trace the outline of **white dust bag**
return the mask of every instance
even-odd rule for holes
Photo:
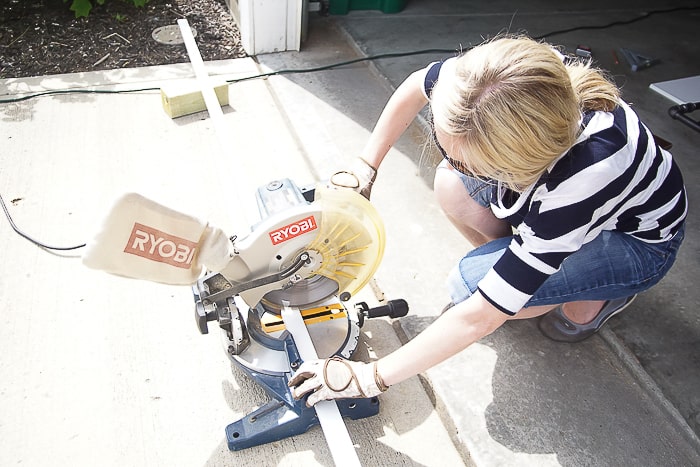
[[[87,267],[123,276],[162,283],[179,285],[194,284],[205,269],[217,272],[224,268],[233,256],[233,245],[222,230],[196,218],[173,210],[135,193],[129,193],[117,200],[92,240],[88,242],[82,260]]]

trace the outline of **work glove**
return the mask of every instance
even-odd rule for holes
[[[295,399],[300,399],[309,394],[306,405],[310,407],[323,400],[328,400],[348,398],[370,398],[380,394],[388,389],[377,372],[377,362],[369,363],[350,361],[336,356],[328,359],[316,360],[305,362],[298,369],[288,384],[292,388],[292,394]]]
[[[352,189],[360,194],[369,200],[373,183],[377,173],[376,169],[361,158],[355,158],[351,164],[349,170],[342,170],[335,173],[330,177],[330,184],[335,187]]]

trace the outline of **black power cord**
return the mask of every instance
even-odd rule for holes
[[[285,69],[226,81],[230,83],[236,83],[249,80],[266,78],[271,76],[310,73],[329,70],[361,62],[377,60],[388,58],[394,58],[433,53],[456,54],[469,50],[470,48],[460,49],[436,49],[428,49],[404,52],[378,54],[316,67],[293,69]],[[580,30],[597,30],[630,24],[647,19],[655,15],[684,11],[699,10],[700,6],[684,6],[650,11],[643,13],[639,16],[625,20],[615,21],[601,25],[581,26],[552,31],[532,38],[538,40]],[[73,93],[86,93],[117,94],[159,90],[159,88],[150,87],[128,90],[111,91],[107,90],[55,90],[42,92],[14,98],[0,100],[0,104],[14,103],[42,96]]]
[[[570,32],[582,30],[597,30],[610,28],[615,26],[631,24],[648,18],[655,15],[660,14],[671,13],[681,11],[688,11],[700,9],[700,6],[684,6],[680,7],[676,7],[665,9],[654,10],[642,13],[640,16],[626,20],[622,20],[614,21],[604,25],[578,26],[566,29],[558,30],[533,38],[536,39],[541,39]]]
[[[12,218],[6,206],[1,194],[0,195],[0,204],[12,228],[17,234],[31,242],[40,247],[48,250],[63,251],[68,251],[78,249],[86,246],[86,244],[82,244],[69,247],[60,247],[48,245],[41,242],[37,240],[25,233],[17,227]]]
[[[161,88],[152,87],[150,88],[142,88],[130,90],[121,90],[117,91],[109,90],[87,89],[77,89],[55,90],[45,91],[14,98],[0,100],[0,104],[15,103],[28,100],[34,98],[49,95],[72,94],[119,94],[132,93],[146,91],[156,91]]]
[[[299,69],[285,69],[236,79],[228,80],[229,83],[236,83],[248,80],[266,78],[272,76],[295,74],[309,73],[329,70],[361,62],[376,60],[387,58],[396,58],[416,55],[437,53],[446,54],[454,54],[458,52],[456,49],[425,49],[421,50],[405,52],[386,53],[373,55],[336,63],[314,67]]]

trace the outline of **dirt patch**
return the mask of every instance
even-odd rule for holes
[[[175,25],[178,19],[185,18],[196,33],[196,40],[204,61],[238,58],[247,56],[241,46],[239,31],[223,0],[151,0],[143,7],[138,8],[122,0],[106,0],[105,5],[96,5],[87,18],[75,18],[67,3],[60,0],[1,0],[0,5],[0,78],[14,78],[188,62],[189,58],[184,45],[161,44],[152,37],[153,30],[163,26]]]

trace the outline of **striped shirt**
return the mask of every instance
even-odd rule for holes
[[[506,314],[513,315],[522,308],[548,277],[559,269],[564,259],[605,230],[623,232],[645,242],[662,242],[671,239],[682,225],[687,213],[687,201],[681,173],[670,154],[657,146],[650,132],[627,104],[621,102],[613,112],[590,112],[583,115],[582,131],[574,146],[554,162],[538,181],[521,193],[512,192],[499,183],[490,207],[496,217],[506,220],[518,230],[508,249],[479,283],[477,288],[487,300]],[[424,91],[428,97],[439,74],[440,62],[426,68]]]

